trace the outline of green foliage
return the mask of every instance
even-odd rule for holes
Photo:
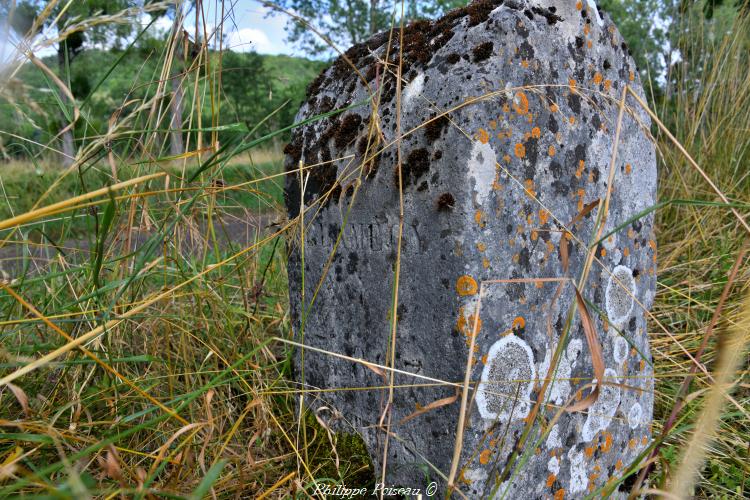
[[[371,35],[384,30],[391,26],[393,19],[401,18],[401,4],[385,2],[381,0],[279,0],[279,5],[296,13],[308,21],[337,47],[344,50],[352,45],[363,41]],[[304,24],[290,18],[286,28],[289,40],[299,45],[303,50],[315,57],[332,52],[327,42],[314,33]],[[469,3],[465,0],[432,0],[427,2],[411,0],[404,3],[404,16],[407,21],[420,18],[436,17],[451,9]]]
[[[291,125],[298,108],[304,97],[307,84],[321,71],[325,63],[296,57],[260,55],[255,53],[224,52],[222,56],[222,89],[223,99],[220,125],[242,123],[257,136]],[[159,75],[158,53],[163,49],[163,41],[148,37],[144,42],[123,55],[123,51],[118,49],[103,50],[93,49],[80,53],[68,70],[72,89],[78,101],[87,103],[82,110],[83,119],[78,122],[75,132],[79,145],[85,138],[106,133],[112,113],[127,113],[153,94]],[[57,107],[58,90],[35,65],[27,64],[19,71],[15,101],[0,98],[0,119],[4,123],[0,144],[6,158],[25,158],[45,151],[42,146],[20,141],[9,136],[13,134],[43,144],[51,140],[57,133],[62,122],[59,113],[49,113]],[[211,105],[205,105],[203,111],[203,123],[211,123]],[[125,139],[112,144],[117,152],[129,147]],[[187,102],[192,98],[193,86],[188,84],[185,89]],[[114,60],[123,57],[115,71],[107,75]],[[50,67],[56,68],[54,56],[43,59]],[[228,132],[219,132],[220,140],[228,140]],[[205,80],[200,80],[198,92],[204,92]],[[219,58],[215,52],[212,56],[213,63],[218,64]],[[104,83],[93,89],[106,76]],[[124,102],[131,103],[122,108]]]
[[[666,67],[665,57],[669,57],[666,32],[660,25],[654,22],[657,18],[663,23],[669,22],[669,18],[666,5],[662,0],[598,0],[598,5],[610,15],[625,39],[641,73],[642,82],[650,82],[652,78],[662,74]]]
[[[296,113],[305,95],[306,86],[324,67],[325,63],[287,56],[266,56],[251,52],[245,53],[228,52],[222,55],[222,89],[227,100],[229,113],[224,113],[224,119],[230,122],[244,122],[248,129],[260,132],[269,132],[292,124]]]

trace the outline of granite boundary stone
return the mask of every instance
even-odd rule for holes
[[[618,478],[650,443],[654,385],[645,314],[652,307],[656,282],[656,250],[652,213],[609,235],[595,250],[596,259],[582,292],[590,307],[607,368],[597,403],[584,412],[564,413],[551,428],[542,428],[567,402],[585,397],[593,380],[592,359],[579,316],[575,316],[529,441],[505,483],[497,480],[523,431],[558,343],[575,297],[573,287],[532,279],[580,276],[594,231],[598,208],[585,208],[605,197],[620,97],[626,84],[643,96],[636,67],[620,34],[606,14],[590,2],[484,0],[451,12],[437,21],[418,21],[405,27],[402,48],[397,31],[381,33],[345,52],[356,71],[341,57],[311,84],[296,121],[347,108],[351,109],[296,127],[285,151],[287,171],[310,166],[302,184],[297,173],[288,174],[285,193],[290,218],[298,217],[304,205],[304,273],[299,230],[288,238],[288,268],[292,325],[297,340],[309,346],[387,366],[399,220],[399,200],[395,66],[403,52],[401,169],[405,210],[399,287],[395,368],[459,384],[463,381],[480,282],[500,279],[529,280],[486,285],[482,300],[471,381],[480,387],[470,395],[458,486],[468,497],[554,498],[583,496]],[[411,376],[396,374],[386,480],[387,484],[422,488],[432,479],[444,485],[453,454],[459,409],[457,401],[404,421],[420,407],[456,394],[455,386],[433,386]],[[305,387],[328,390],[306,396],[306,404],[336,430],[361,433],[380,475],[385,432],[378,425],[387,400],[387,379],[363,365],[305,349],[295,355],[295,374]],[[620,138],[605,234],[656,203],[656,165],[654,144],[648,139],[649,117],[628,97]]]

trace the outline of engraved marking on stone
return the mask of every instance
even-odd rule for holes
[[[399,227],[397,223],[374,223],[350,223],[345,226],[340,246],[349,251],[361,251],[367,253],[383,252],[395,249],[397,244]],[[306,246],[332,249],[341,227],[319,223],[315,223],[307,233]],[[422,234],[422,229],[415,225],[404,225],[403,236],[403,250],[408,253],[424,253],[427,249],[427,245]]]

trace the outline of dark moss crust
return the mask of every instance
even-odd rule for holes
[[[401,32],[395,28],[379,33],[362,43],[354,45],[338,58],[309,85],[307,91],[306,116],[315,116],[333,111],[336,93],[352,95],[358,86],[367,86],[373,95],[379,94],[382,124],[384,128],[392,127],[394,118],[389,107],[396,97],[396,82],[392,72],[386,72],[373,54],[378,53],[392,64],[401,64],[402,72],[408,82],[431,62],[434,55],[452,39],[456,26],[463,23],[465,27],[473,27],[487,21],[488,27],[493,21],[489,14],[501,4],[530,19],[543,18],[547,24],[553,25],[562,20],[554,7],[529,6],[525,3],[514,0],[477,0],[462,8],[452,10],[436,21],[418,20],[405,26],[403,32],[403,47],[400,46]],[[283,149],[287,156],[285,166],[288,172],[297,168],[301,159],[307,165],[326,163],[311,170],[311,177],[306,190],[306,201],[313,201],[327,193],[333,195],[322,201],[324,205],[339,193],[336,183],[336,165],[330,160],[349,154],[355,154],[354,164],[360,164],[378,150],[372,143],[368,130],[369,109],[363,109],[340,116],[331,117],[294,129],[290,143]],[[464,59],[475,63],[491,58],[494,48],[493,41],[486,41],[475,46],[463,54],[455,52],[442,56],[436,64],[453,65]],[[285,194],[290,205],[290,216],[296,216],[299,196],[298,176],[288,176]],[[431,143],[439,139],[449,122],[445,116],[424,125],[425,138]],[[522,43],[514,57],[529,60],[534,57],[533,48],[527,43]],[[376,156],[367,162],[365,169],[368,179],[377,171],[380,157]],[[578,37],[571,56],[577,60],[583,57],[584,38]],[[405,187],[416,186],[416,178],[405,179]],[[570,96],[571,109],[578,107],[577,96]],[[559,125],[550,117],[550,130]],[[624,42],[621,51],[629,52]],[[584,75],[576,75],[577,79],[584,81]],[[581,15],[587,15],[584,8]]]
[[[319,96],[322,90],[337,87],[351,94],[357,86],[366,83],[372,91],[380,90],[380,101],[384,108],[383,121],[387,127],[391,120],[386,106],[396,98],[396,79],[390,74],[383,75],[383,69],[372,54],[386,45],[389,62],[397,64],[401,58],[402,73],[409,79],[428,64],[435,53],[449,42],[454,35],[453,28],[465,19],[468,27],[475,26],[487,20],[491,11],[504,3],[511,8],[520,9],[515,2],[508,0],[478,0],[465,7],[453,10],[436,21],[422,20],[414,21],[403,28],[403,49],[399,45],[400,34],[398,27],[375,35],[365,42],[353,46],[334,62],[330,68],[322,72],[307,88],[307,102],[310,117],[330,112],[335,104],[329,95]],[[336,186],[337,168],[331,159],[352,152],[359,156],[354,161],[361,162],[367,152],[369,157],[375,150],[367,151],[368,135],[367,129],[368,117],[355,112],[342,117],[331,117],[294,129],[290,143],[283,149],[286,155],[285,168],[289,171],[297,169],[301,159],[306,165],[325,163],[311,169],[306,191],[306,204],[329,192],[323,204],[340,196],[340,187]],[[422,149],[410,152],[404,164],[404,186],[424,189],[424,182],[418,185],[417,181],[429,170],[430,155]],[[299,175],[288,175],[285,192],[290,217],[299,213]],[[448,122],[447,117],[441,117],[425,126],[425,136],[432,142],[440,137]],[[475,47],[474,60],[486,59],[491,55],[492,42]],[[380,158],[376,157],[366,165],[366,177],[371,177],[377,170]],[[460,61],[460,54],[450,54],[447,59],[451,65]]]

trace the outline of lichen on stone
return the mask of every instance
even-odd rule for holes
[[[604,430],[608,427],[620,403],[621,391],[618,385],[619,379],[616,372],[612,368],[607,368],[604,373],[604,381],[598,381],[601,385],[599,396],[593,405],[589,408],[587,417],[582,430],[582,440],[587,443],[594,438],[597,432]]]
[[[530,397],[536,374],[532,352],[528,344],[513,334],[509,334],[492,345],[487,355],[487,362],[482,373],[479,389],[476,398],[477,404],[482,418],[490,420],[499,420],[505,422],[522,418],[526,416],[530,409]]]
[[[607,285],[606,292],[606,302],[605,307],[608,318],[614,325],[621,325],[625,323],[632,312],[636,290],[636,284],[631,269],[622,265],[618,265],[612,272]]]

